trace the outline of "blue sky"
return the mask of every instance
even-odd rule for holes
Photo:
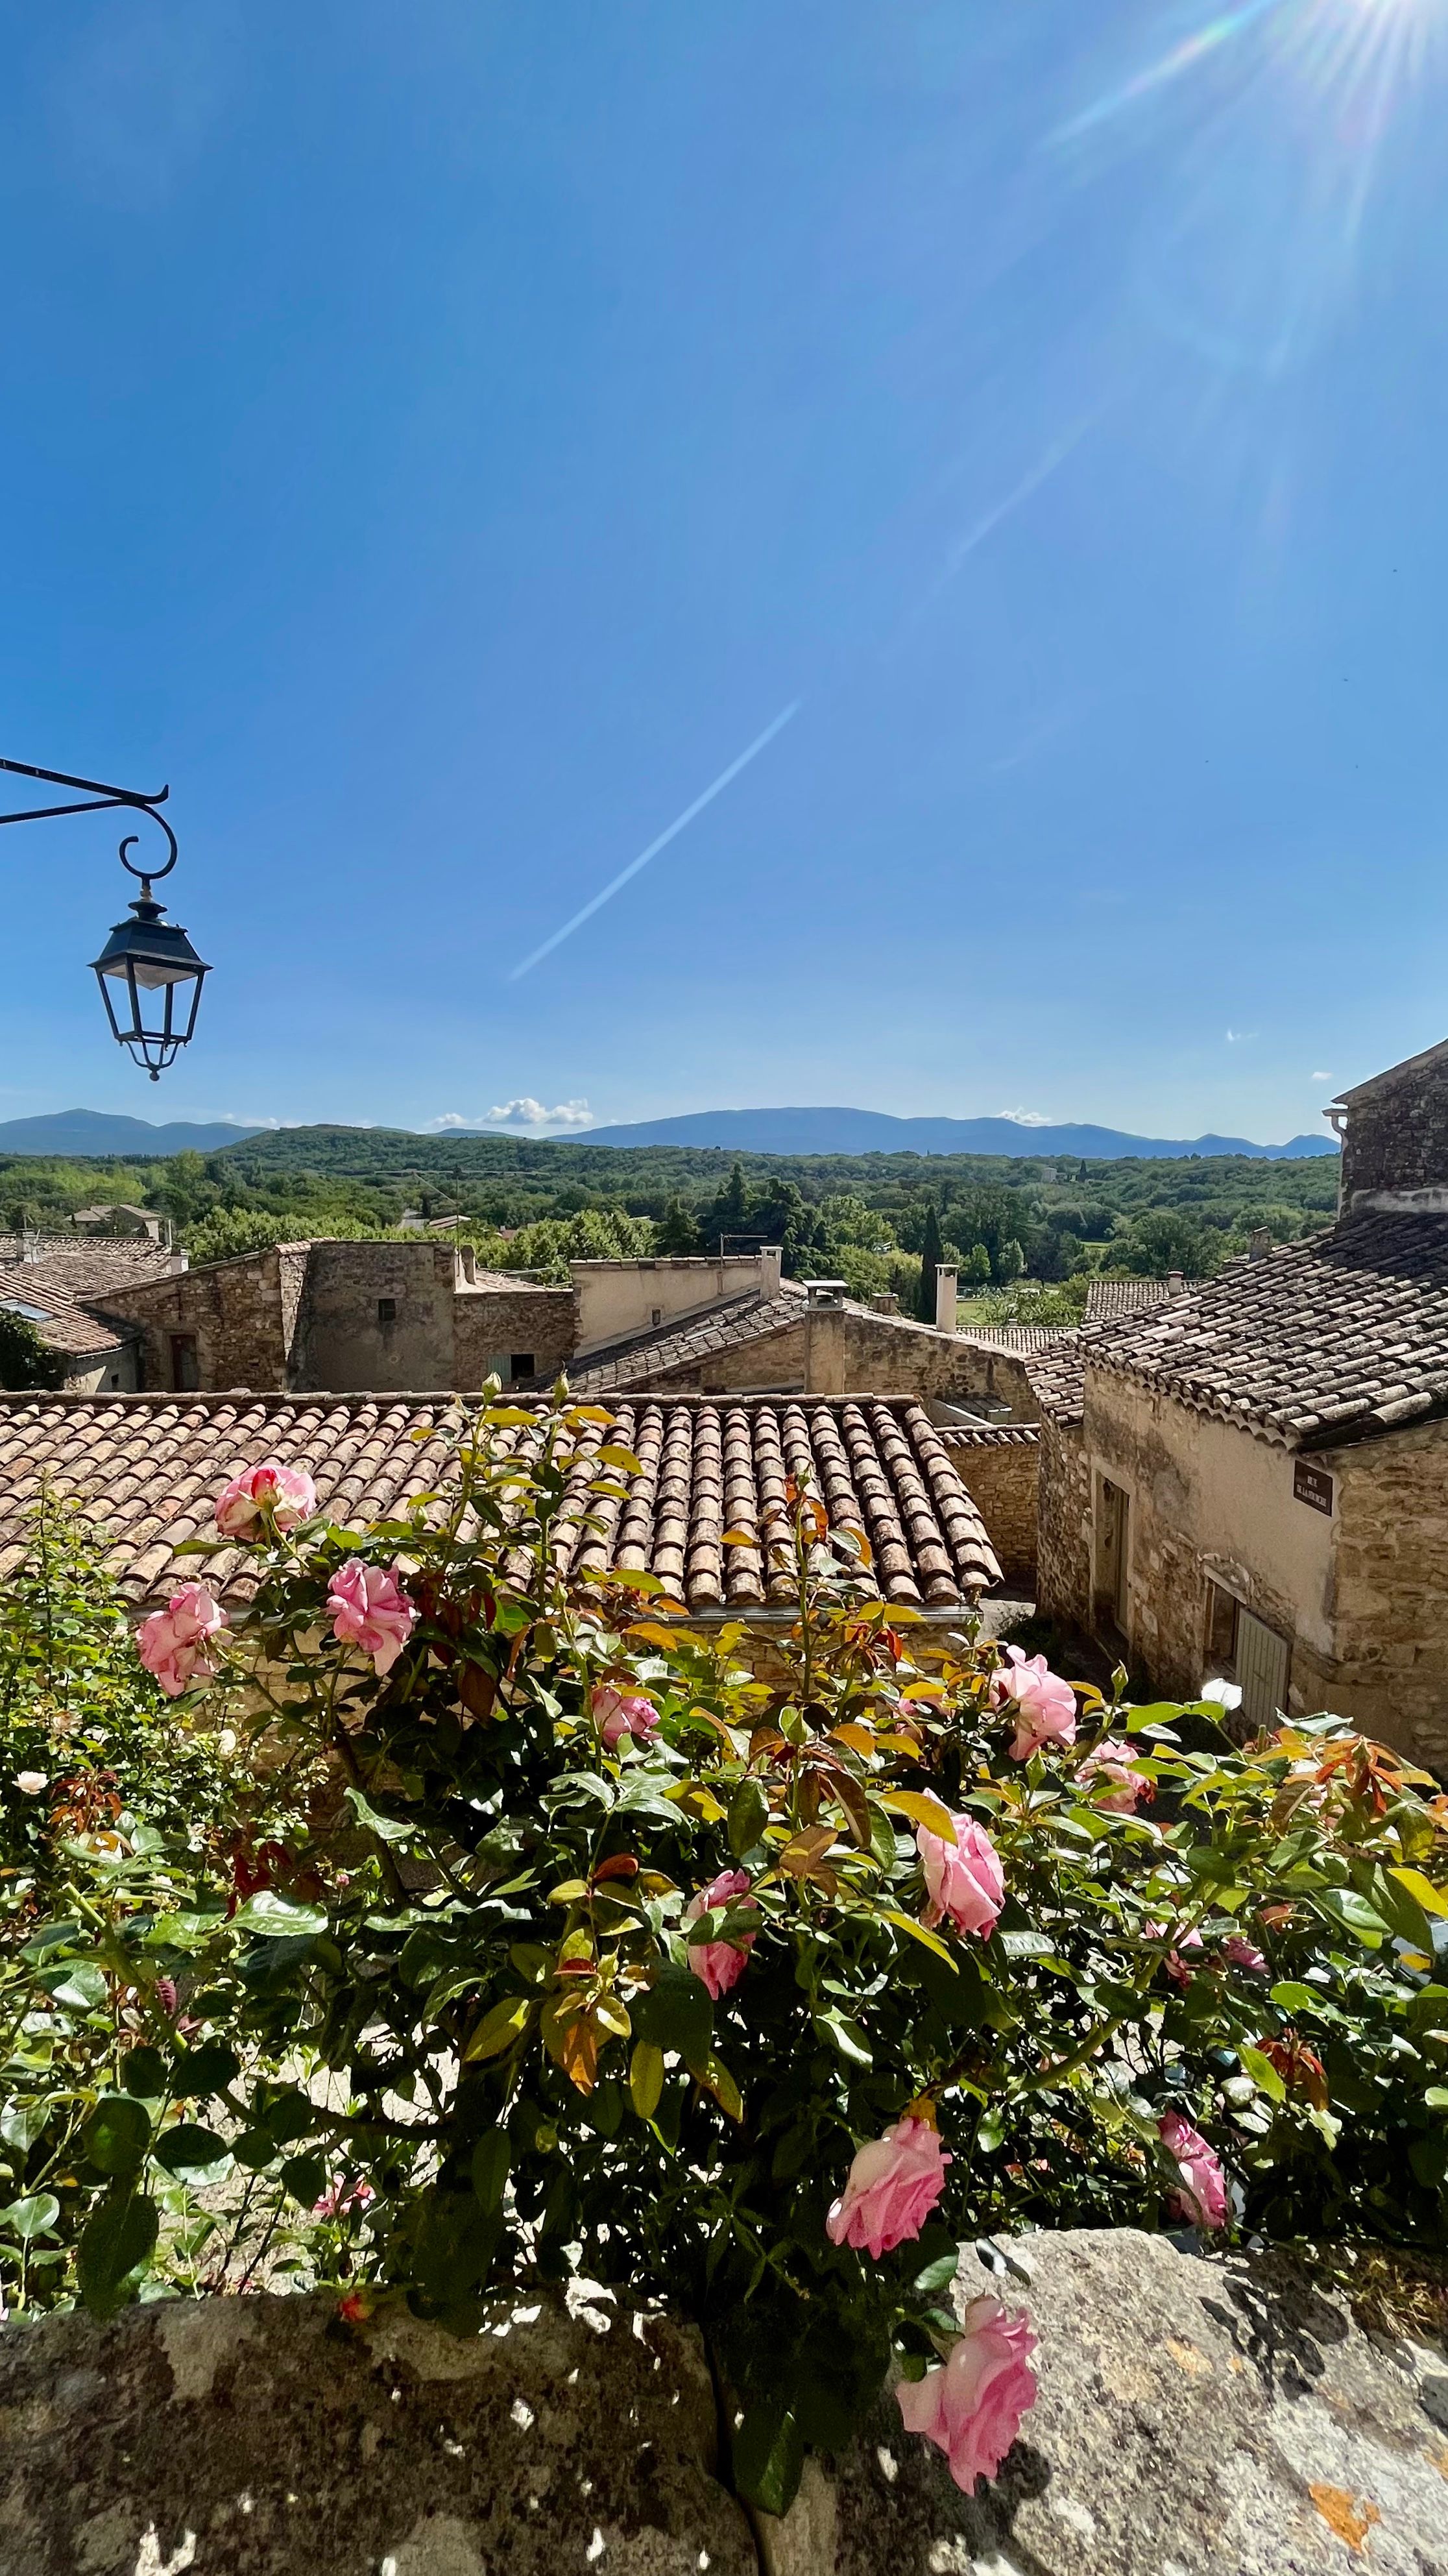
[[[1448,1032],[1448,783],[1442,693],[1448,565],[1443,117],[1448,98],[1448,0],[1265,0],[1223,13],[1136,0],[440,0],[108,0],[51,11],[3,5],[0,752],[148,787],[169,778],[182,851],[173,907],[215,966],[191,1057],[153,1089],[113,1047],[84,967],[122,903],[104,821],[8,833],[2,1117],[80,1103],[156,1116],[471,1122],[519,1098],[609,1121],[710,1105],[840,1101],[910,1113],[1030,1112],[1188,1135],[1210,1127],[1274,1138],[1315,1125],[1325,1096]],[[646,849],[792,705],[798,711],[652,861],[526,973],[515,970]]]

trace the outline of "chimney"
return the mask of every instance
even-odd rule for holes
[[[1270,1228],[1266,1226],[1258,1226],[1251,1229],[1249,1236],[1249,1257],[1255,1261],[1267,1258],[1272,1250],[1272,1238]]]
[[[1175,1299],[1185,1294],[1185,1276],[1180,1270],[1174,1269],[1167,1273],[1168,1296]]]
[[[462,1282],[469,1287],[476,1285],[476,1248],[471,1244],[465,1244],[458,1242],[456,1246],[456,1253],[461,1271]]]
[[[760,1268],[760,1294],[765,1301],[770,1301],[779,1295],[781,1286],[782,1262],[782,1246],[763,1247],[758,1256]]]
[[[804,1392],[831,1395],[845,1393],[845,1282],[818,1278],[804,1282],[807,1300],[804,1323]]]
[[[957,1331],[958,1271],[957,1266],[938,1264],[936,1269],[935,1290],[936,1305],[935,1324],[937,1330],[954,1335]]]

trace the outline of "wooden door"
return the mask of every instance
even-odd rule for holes
[[[1129,1498],[1123,1490],[1104,1478],[1101,1484],[1101,1524],[1098,1589],[1100,1604],[1123,1638],[1127,1628],[1127,1581],[1129,1557]]]
[[[1289,1644],[1247,1610],[1239,1606],[1236,1623],[1235,1674],[1242,1691],[1241,1718],[1254,1729],[1271,1728],[1286,1709],[1290,1655]]]

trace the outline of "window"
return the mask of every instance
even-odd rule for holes
[[[175,1391],[195,1390],[199,1388],[199,1371],[196,1335],[189,1333],[178,1333],[170,1335],[171,1384]]]
[[[377,1299],[377,1320],[380,1326],[395,1322],[397,1309],[395,1297],[385,1296]]]
[[[1240,1710],[1227,1719],[1227,1729],[1244,1741],[1259,1730],[1272,1727],[1287,1708],[1291,1648],[1289,1641],[1265,1624],[1220,1585],[1208,1585],[1206,1659],[1211,1676],[1235,1680],[1242,1692]]]
[[[656,1306],[651,1309],[651,1326],[656,1327],[660,1326],[662,1322],[662,1309]]]
[[[510,1376],[513,1382],[530,1377],[534,1374],[534,1354],[526,1352],[510,1354]]]

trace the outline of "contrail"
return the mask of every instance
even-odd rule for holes
[[[974,551],[1060,468],[1099,416],[1098,409],[1058,438],[1001,501],[988,510],[951,549],[945,565],[927,598],[933,599],[946,587]]]
[[[510,971],[508,981],[518,981],[592,917],[707,807],[757,756],[797,714],[803,701],[797,699],[785,708],[648,847],[554,933]]]

